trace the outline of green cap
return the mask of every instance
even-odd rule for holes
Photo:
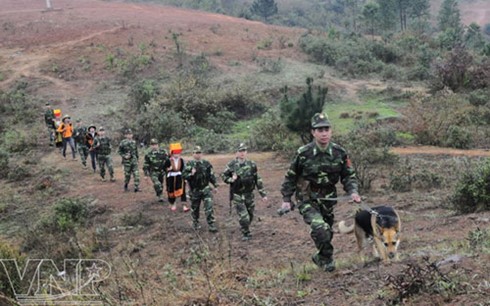
[[[154,138],[153,137],[150,141],[150,145],[153,145],[158,144],[158,140]]]
[[[126,129],[124,134],[127,135],[131,134],[132,136],[132,130],[128,128],[129,129]]]
[[[246,147],[245,143],[240,143],[238,147],[237,151],[246,151],[247,149],[247,145]]]
[[[195,146],[193,149],[193,153],[202,153],[202,149],[201,146]]]
[[[311,128],[316,129],[316,128],[325,127],[330,127],[331,125],[327,115],[323,113],[317,113],[312,117],[311,122]]]

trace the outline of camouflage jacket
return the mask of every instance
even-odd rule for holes
[[[87,128],[84,126],[78,126],[74,131],[73,137],[75,140],[77,144],[85,144],[86,142],[86,141],[85,137],[87,132]]]
[[[119,145],[118,152],[118,153],[123,159],[123,161],[127,161],[138,160],[139,156],[138,155],[138,150],[137,145],[135,140],[123,139]]]
[[[214,173],[212,165],[206,160],[190,160],[186,165],[183,171],[183,176],[189,183],[190,188],[193,190],[201,190],[207,187],[211,183],[214,187],[218,186],[215,174]],[[196,171],[192,176],[192,169],[195,167]]]
[[[150,175],[152,173],[157,173],[161,172],[163,173],[165,171],[164,166],[169,157],[165,149],[158,148],[160,149],[154,150],[150,149],[145,155],[144,157],[143,170],[146,176]]]
[[[230,186],[232,193],[240,194],[253,192],[253,191],[256,186],[260,194],[263,198],[267,194],[264,188],[262,179],[258,174],[257,167],[254,161],[248,160],[241,162],[236,158],[229,162],[221,176],[224,182],[231,185]],[[236,181],[232,182],[232,177],[234,173],[237,174],[238,177]]]
[[[110,138],[109,138],[105,136],[96,136],[94,140],[93,147],[98,155],[110,155],[112,147]]]
[[[358,188],[358,184],[354,169],[346,152],[342,147],[334,143],[329,143],[328,147],[323,151],[319,149],[315,142],[312,142],[300,148],[299,148],[286,174],[281,190],[284,202],[290,202],[292,196],[296,191],[296,197],[298,201],[310,199],[323,199],[337,196],[335,184],[340,180],[343,185],[345,191],[350,194],[357,193]]]
[[[51,109],[46,109],[44,116],[45,122],[46,125],[54,128],[54,124],[53,120],[55,119],[55,115],[53,110]]]

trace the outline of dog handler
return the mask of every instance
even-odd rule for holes
[[[333,232],[332,228],[334,221],[333,209],[337,201],[328,199],[337,197],[335,184],[340,181],[343,185],[345,191],[349,194],[354,202],[361,202],[358,192],[358,184],[353,167],[345,149],[331,141],[332,132],[331,125],[326,115],[322,113],[316,113],[311,120],[311,132],[315,141],[299,148],[286,174],[281,190],[283,201],[281,210],[291,210],[291,198],[294,193],[298,203],[298,209],[304,220],[310,227],[310,233],[318,252],[312,256],[313,262],[325,271],[331,272],[335,270],[335,263],[333,259],[333,247],[331,243]]]

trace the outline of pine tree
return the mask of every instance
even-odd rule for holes
[[[274,0],[255,0],[252,5],[251,8],[251,12],[264,18],[265,21],[267,21],[269,17],[275,14],[277,14],[278,11],[277,4]]]
[[[441,32],[439,35],[438,40],[440,41],[441,47],[450,49],[457,45],[461,43],[463,34],[463,27],[461,23],[457,0],[444,0],[441,6],[438,16],[438,25]]]
[[[460,17],[460,13],[457,0],[444,0],[441,6],[438,16],[438,26],[441,31],[445,31],[449,29],[462,29]]]
[[[289,99],[287,86],[283,90],[284,97],[280,103],[281,118],[285,121],[287,128],[293,132],[298,133],[305,144],[312,141],[311,128],[311,119],[315,113],[322,112],[325,102],[328,89],[325,87],[318,86],[316,95],[313,92],[313,78],[306,78],[307,87],[306,92],[302,94],[302,96],[296,100]]]

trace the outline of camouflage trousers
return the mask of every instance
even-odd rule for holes
[[[123,161],[124,170],[124,174],[125,184],[129,184],[131,177],[132,174],[134,178],[134,184],[135,188],[139,186],[140,180],[139,172],[138,167],[138,162],[136,159],[132,159],[128,161],[127,160]]]
[[[197,223],[199,219],[201,201],[203,202],[205,215],[206,215],[206,220],[209,225],[214,225],[215,221],[213,206],[213,199],[211,191],[211,188],[208,186],[203,189],[199,190],[190,190],[191,210],[191,215],[194,222]]]
[[[55,136],[55,130],[52,125],[46,125],[48,132],[49,137],[50,145],[53,145],[54,144]]]
[[[164,171],[153,171],[150,173],[150,177],[152,181],[154,190],[155,190],[157,198],[158,197],[160,197],[162,195],[163,191]]]
[[[89,150],[87,146],[83,144],[77,144],[77,148],[80,156],[81,161],[84,166],[86,166],[86,161],[89,154]]]
[[[236,209],[239,218],[239,222],[241,229],[243,235],[249,235],[250,233],[249,227],[253,220],[255,207],[254,198],[254,193],[245,193],[243,194],[233,194],[232,204]]]
[[[112,159],[110,155],[106,155],[98,154],[97,157],[98,165],[99,163],[100,174],[102,178],[105,178],[105,172],[106,172],[105,168],[106,164],[111,178],[114,178],[114,172]]]
[[[298,208],[299,212],[303,216],[304,222],[310,226],[310,234],[318,250],[318,254],[322,260],[330,260],[333,254],[333,247],[331,243],[333,236],[333,232],[332,228],[334,221],[333,206],[331,202],[327,203],[319,203],[316,201],[306,201],[301,203]]]

